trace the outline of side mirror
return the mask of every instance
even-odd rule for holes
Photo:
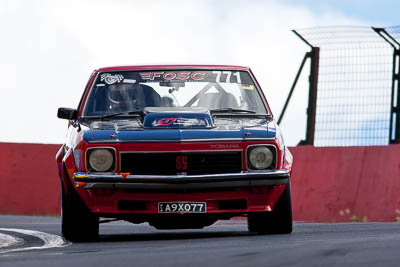
[[[68,108],[62,108],[62,107],[58,109],[57,116],[58,118],[63,119],[73,120],[77,118],[77,111],[76,109]]]

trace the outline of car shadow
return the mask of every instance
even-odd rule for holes
[[[258,234],[245,231],[211,231],[213,232],[203,230],[203,232],[197,231],[193,231],[177,232],[171,229],[171,232],[151,233],[139,233],[117,234],[107,234],[101,233],[99,237],[99,242],[125,242],[148,241],[180,240],[193,239],[202,239],[219,238],[234,237],[253,236]]]

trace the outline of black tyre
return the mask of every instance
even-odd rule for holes
[[[248,228],[250,232],[256,232],[260,234],[288,234],[292,232],[292,216],[291,199],[290,184],[288,184],[285,189],[283,193],[275,206],[272,212],[268,212],[252,213],[248,215]]]
[[[81,199],[71,184],[67,182],[67,185],[62,185],[62,227],[62,234],[67,240],[75,242],[91,241],[95,241],[98,239],[99,231],[99,217],[89,211],[88,207],[85,204]],[[65,189],[66,186],[68,189],[66,192]]]

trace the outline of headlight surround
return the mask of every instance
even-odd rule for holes
[[[272,146],[259,145],[255,146],[251,146],[248,148],[247,155],[248,168],[252,170],[262,170],[271,169],[275,168],[276,163],[276,149]]]
[[[86,156],[87,164],[87,168],[89,172],[109,172],[115,170],[115,153],[114,149],[110,148],[93,148],[87,150],[87,158]]]

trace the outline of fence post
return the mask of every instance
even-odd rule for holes
[[[400,43],[387,32],[385,28],[378,28],[372,27],[372,29],[390,45],[393,47],[393,53],[392,76],[391,101],[390,125],[389,126],[389,144],[396,144],[400,143],[400,81]]]
[[[293,31],[296,35],[312,49],[309,56],[311,61],[310,67],[309,86],[309,92],[307,112],[307,117],[306,136],[305,140],[300,141],[299,145],[314,145],[315,122],[316,118],[317,95],[318,87],[319,58],[320,51],[320,47],[315,47],[296,31],[294,29]]]
[[[311,55],[311,61],[309,81],[309,95],[307,113],[307,124],[305,144],[308,145],[314,145],[315,122],[316,118],[317,93],[318,87],[319,58],[320,47],[312,47]]]
[[[293,82],[292,86],[289,93],[283,108],[281,112],[277,124],[278,122],[279,126],[283,118],[290,100],[296,86],[299,78],[302,72],[302,71],[307,59],[311,57],[311,52],[307,52],[304,57],[299,68],[294,81]]]
[[[390,128],[392,129],[390,133],[390,138],[389,143],[392,144],[396,144],[400,143],[400,92],[399,88],[400,76],[399,70],[400,64],[400,48],[399,50],[398,48],[394,50],[393,58],[393,62],[392,95],[391,120],[391,124]],[[393,127],[393,124],[393,116],[395,116],[395,123]],[[396,97],[396,102],[395,99],[395,95]]]

